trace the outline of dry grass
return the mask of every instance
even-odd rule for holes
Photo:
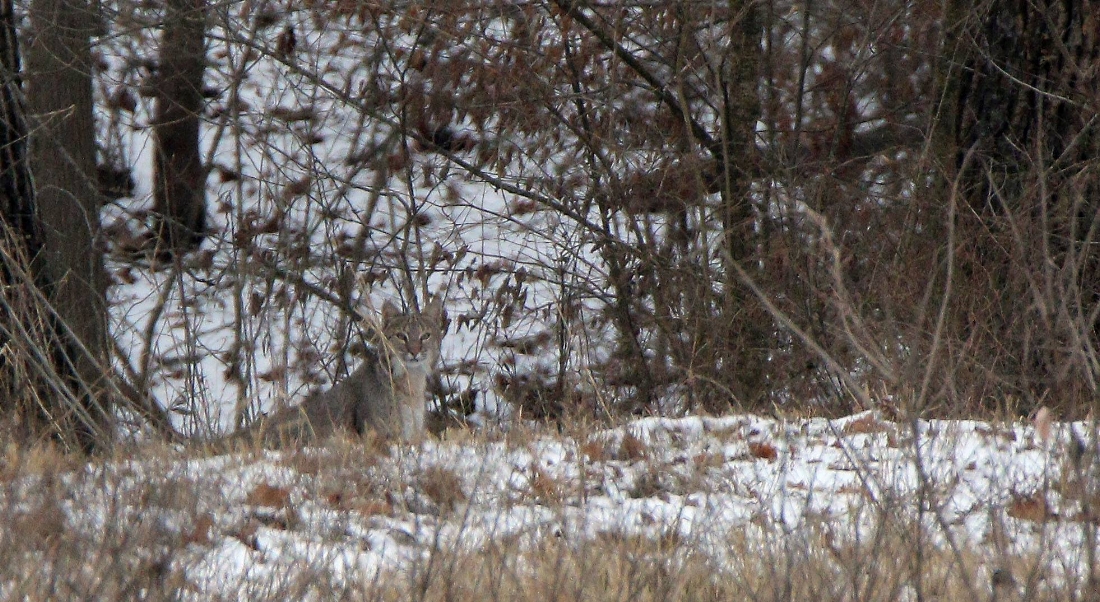
[[[0,564],[3,568],[2,598],[32,600],[75,599],[117,600],[134,598],[169,599],[187,586],[182,572],[171,569],[171,560],[187,543],[161,521],[141,521],[140,509],[162,503],[181,510],[194,509],[195,493],[185,482],[145,483],[124,490],[118,486],[123,474],[108,477],[100,467],[83,465],[76,458],[47,447],[22,452],[11,450],[5,455],[0,506]],[[87,516],[89,530],[74,528],[72,517],[83,509],[91,513],[91,497],[99,498],[94,505],[97,516]]]
[[[410,449],[383,449],[370,442],[334,439],[325,448],[272,455],[255,450],[224,456],[154,447],[126,451],[92,465],[50,449],[6,452],[0,468],[0,599],[215,600],[219,599],[280,600],[290,599],[470,601],[843,600],[1061,600],[1075,597],[1049,577],[1060,560],[1037,553],[1022,554],[993,541],[958,541],[948,546],[927,514],[921,523],[895,499],[851,510],[869,514],[858,534],[824,517],[803,516],[792,527],[759,516],[733,532],[711,532],[704,519],[687,532],[658,520],[644,534],[601,524],[593,531],[561,528],[585,494],[575,484],[531,465],[521,472],[519,498],[506,503],[544,510],[553,518],[537,529],[503,530],[470,546],[452,537],[418,538],[418,552],[402,565],[338,569],[340,558],[329,553],[309,556],[293,570],[263,568],[285,551],[271,543],[290,538],[301,544],[350,542],[368,550],[379,544],[361,534],[364,528],[381,529],[399,543],[412,544],[416,528],[468,530],[468,508],[479,494],[467,476],[450,467],[422,463]],[[635,434],[613,441],[597,433],[577,433],[578,462],[647,462],[630,496],[638,499],[683,494],[699,484],[682,482],[653,459],[656,449]],[[222,551],[235,549],[257,562],[251,577],[212,588],[209,581],[229,567],[205,565],[213,557],[229,563]],[[538,431],[521,429],[512,437],[467,435],[455,454],[501,443],[508,449],[534,448]],[[706,457],[687,462],[706,472],[721,461]],[[331,517],[317,523],[319,511]]]
[[[449,601],[652,601],[675,600],[831,601],[864,600],[870,602],[924,599],[941,601],[987,599],[992,595],[992,570],[973,570],[976,555],[966,554],[963,568],[950,551],[930,546],[918,549],[904,533],[896,530],[860,544],[838,544],[831,541],[826,528],[791,534],[773,524],[724,542],[729,561],[723,568],[679,536],[671,534],[656,538],[607,532],[587,541],[568,541],[552,533],[531,547],[509,540],[489,543],[483,551],[440,552],[413,574],[389,574],[366,586],[365,599]],[[1065,599],[1065,592],[1034,592],[1028,599]],[[997,573],[999,580],[1012,573],[1011,567]],[[991,598],[998,600],[1022,599],[1018,596]]]

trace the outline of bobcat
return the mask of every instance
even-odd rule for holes
[[[416,441],[425,434],[426,385],[439,355],[443,315],[441,298],[435,297],[422,312],[403,313],[389,300],[384,303],[381,314],[381,326],[371,339],[376,347],[367,349],[363,363],[347,377],[326,391],[309,396],[300,406],[285,408],[262,418],[238,435],[269,445],[304,444],[330,436],[341,430],[362,435],[370,429],[389,440]]]

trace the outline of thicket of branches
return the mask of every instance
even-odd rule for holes
[[[1098,373],[1096,255],[1098,26],[1091,2],[961,3],[831,0],[827,2],[362,2],[144,3],[102,2],[106,31],[94,43],[100,174],[136,173],[136,186],[114,191],[99,235],[108,251],[116,375],[135,398],[154,397],[184,431],[244,423],[258,410],[340,377],[354,360],[352,312],[371,292],[404,297],[447,290],[452,340],[436,395],[447,407],[497,407],[501,398],[532,417],[778,407],[840,413],[876,404],[944,416],[1047,404],[1072,415],[1090,410]],[[171,106],[152,47],[173,42],[168,33],[189,7],[205,16],[207,64],[202,82],[202,162],[208,190],[183,211],[158,190],[190,190],[142,177],[154,162],[149,133],[196,99],[193,68],[172,85],[187,87],[186,102]],[[179,169],[190,183],[198,174],[189,162]],[[157,165],[174,165],[161,148]]]

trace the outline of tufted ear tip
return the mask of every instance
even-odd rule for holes
[[[431,296],[429,302],[425,307],[423,313],[438,321],[442,321],[444,317],[443,304],[443,298],[441,294],[436,294]]]

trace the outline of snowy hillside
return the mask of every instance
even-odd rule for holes
[[[1084,424],[1053,425],[1046,441],[1033,427],[972,422],[920,422],[916,431],[867,413],[840,420],[798,419],[779,421],[751,416],[639,420],[618,428],[563,436],[519,429],[505,435],[474,436],[457,431],[451,439],[395,450],[351,441],[297,452],[250,452],[208,457],[153,450],[93,466],[63,467],[8,463],[1,506],[14,530],[6,534],[4,598],[97,591],[103,599],[120,599],[128,586],[136,597],[195,600],[378,599],[702,599],[744,599],[871,600],[959,599],[966,591],[986,592],[1012,575],[1011,589],[1030,599],[1062,599],[1085,586],[1095,535],[1094,485],[1081,479],[1097,470],[1094,460],[1073,464],[1075,446],[1087,440]]]
[[[924,323],[878,332],[857,314],[888,314],[841,289],[857,260],[825,244],[828,224],[810,221],[805,190],[777,184],[747,212],[790,239],[752,258],[762,266],[806,263],[825,283],[796,295],[779,285],[760,296],[776,306],[805,308],[817,329],[806,335],[771,315],[744,315],[724,304],[733,276],[721,280],[720,216],[695,146],[669,140],[684,125],[653,109],[678,99],[709,121],[718,121],[706,97],[688,100],[690,86],[708,82],[706,48],[683,58],[680,96],[660,98],[608,67],[612,56],[551,5],[488,2],[454,14],[371,2],[258,2],[211,5],[203,137],[210,233],[199,250],[172,264],[154,264],[139,246],[150,225],[152,99],[144,94],[161,16],[155,3],[112,2],[111,31],[95,41],[97,120],[104,158],[133,171],[135,188],[103,209],[115,367],[138,391],[152,395],[194,442],[337,381],[356,365],[358,337],[349,309],[367,313],[388,297],[407,302],[441,292],[450,317],[436,399],[475,401],[477,429],[452,431],[414,447],[340,440],[304,450],[214,453],[194,443],[171,448],[138,435],[114,457],[78,460],[44,451],[7,450],[0,460],[0,599],[354,600],[1075,600],[1100,591],[1100,478],[1095,423],[952,421],[894,422],[873,411],[836,420],[814,417],[816,398],[798,396],[805,381],[849,403],[865,383],[840,382],[879,370],[901,389],[924,361],[906,333],[940,331]],[[786,378],[774,419],[743,413],[722,376],[742,370],[741,348],[719,349],[729,323],[714,316],[759,322],[774,344],[765,363]],[[839,339],[811,360],[784,363],[783,355],[819,333]],[[696,388],[731,415],[694,417]],[[705,24],[697,41],[723,50],[726,31]],[[627,49],[654,48],[668,41],[633,34]],[[645,207],[602,203],[612,187]],[[865,206],[890,206],[886,193],[873,186]],[[638,401],[641,380],[652,376],[654,396]],[[836,349],[855,354],[834,364],[820,358]],[[693,205],[668,197],[689,187]],[[918,291],[934,308],[939,289]],[[565,126],[592,119],[592,132]],[[560,76],[538,81],[536,67]]]

